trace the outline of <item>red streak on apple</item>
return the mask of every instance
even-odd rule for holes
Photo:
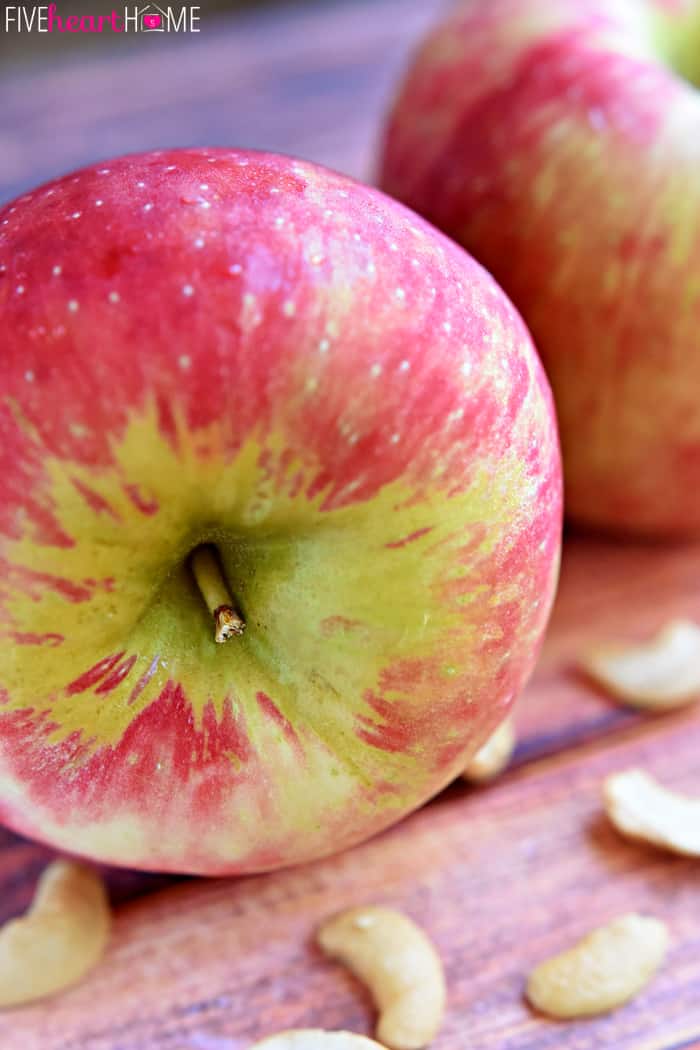
[[[123,651],[106,657],[90,668],[73,681],[66,686],[66,693],[70,696],[84,692],[91,688],[102,680],[119,662],[124,655]]]
[[[137,485],[131,484],[125,484],[123,488],[136,508],[143,514],[150,516],[158,512],[159,508],[158,502],[154,499],[149,499],[142,493]]]
[[[59,645],[64,641],[64,637],[60,634],[53,632],[49,632],[41,634],[34,632],[20,632],[14,631],[0,636],[9,638],[13,642],[18,645],[47,645],[55,647]]]
[[[400,540],[392,541],[386,544],[387,549],[394,549],[402,547],[416,540],[432,531],[432,527],[427,526],[423,528],[416,530]]]
[[[89,508],[97,514],[106,513],[117,520],[119,519],[119,515],[101,495],[79,480],[74,478],[72,481],[73,485],[85,500]]]
[[[266,716],[277,726],[281,729],[283,734],[286,739],[293,747],[303,763],[304,756],[304,752],[296,732],[294,728],[288,720],[277,707],[272,699],[263,692],[258,692],[257,699],[260,708]]]
[[[23,590],[32,600],[38,601],[43,591],[48,590],[58,593],[69,602],[76,603],[89,601],[97,584],[94,580],[85,579],[80,584],[48,573],[37,572],[21,566],[11,564],[0,557],[0,596],[15,588]]]

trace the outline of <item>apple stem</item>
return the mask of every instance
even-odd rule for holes
[[[190,559],[191,569],[203,598],[215,622],[215,642],[222,643],[234,636],[242,635],[246,626],[245,621],[236,610],[214,547],[207,545],[202,545],[193,552]]]

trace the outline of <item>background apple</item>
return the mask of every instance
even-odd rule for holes
[[[700,2],[694,0],[473,0],[460,4],[422,47],[400,93],[386,136],[382,185],[459,240],[493,273],[523,313],[552,382],[562,437],[567,513],[579,521],[611,529],[653,534],[700,532],[700,94],[695,85],[700,84]]]
[[[24,196],[0,213],[0,435],[0,814],[9,825],[68,850],[142,868],[211,873],[263,870],[338,850],[390,824],[452,779],[503,716],[532,666],[551,603],[558,561],[561,505],[559,452],[547,382],[520,317],[490,277],[451,242],[382,194],[308,164],[272,155],[193,150],[131,157],[92,167]],[[217,646],[211,612],[229,597],[246,630]]]

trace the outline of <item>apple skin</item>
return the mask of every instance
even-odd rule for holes
[[[470,1],[460,5],[421,47],[400,91],[385,136],[380,185],[454,237],[490,270],[522,313],[537,346],[553,388],[562,440],[566,514],[580,523],[609,531],[654,536],[700,533],[700,181],[698,177],[700,94],[670,68],[700,79],[700,3],[696,0],[509,0]]]
[[[559,559],[562,496],[559,451],[549,387],[521,318],[489,275],[457,246],[383,194],[315,166],[280,156],[221,150],[187,150],[128,157],[89,168],[28,194],[0,213],[0,300],[3,334],[0,374],[0,816],[8,825],[54,846],[114,864],[204,874],[260,872],[346,848],[394,822],[447,784],[500,721],[530,672],[550,610]],[[215,646],[212,621],[187,566],[188,553],[203,541],[215,543],[247,630],[243,636]]]

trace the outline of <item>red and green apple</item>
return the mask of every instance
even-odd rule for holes
[[[567,513],[579,522],[612,530],[654,535],[700,533],[700,0],[466,0],[427,39],[405,80],[386,131],[381,185],[445,230],[487,266],[521,311],[534,338],[553,387],[562,439]]]
[[[270,869],[334,852],[388,826],[449,782],[500,721],[531,670],[551,605],[559,555],[561,503],[560,461],[550,391],[523,321],[493,280],[456,245],[377,191],[293,158],[236,151],[188,150],[127,157],[84,170],[27,194],[0,213],[0,816],[8,825],[55,846],[115,864],[209,874]]]

